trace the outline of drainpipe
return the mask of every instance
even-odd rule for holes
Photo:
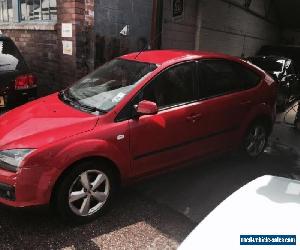
[[[197,14],[196,23],[195,40],[195,50],[200,50],[200,37],[201,33],[202,19],[202,0],[198,0],[197,3]]]

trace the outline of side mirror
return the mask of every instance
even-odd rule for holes
[[[139,116],[144,115],[153,115],[158,113],[158,108],[156,103],[149,101],[144,100],[140,102],[135,107],[136,111]]]

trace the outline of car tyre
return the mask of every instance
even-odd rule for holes
[[[260,122],[254,122],[247,131],[244,137],[243,144],[243,151],[248,158],[256,158],[260,156],[264,151],[265,147],[267,146],[268,140],[268,132],[267,127],[264,123]]]
[[[116,182],[112,171],[105,162],[93,161],[86,161],[75,165],[66,173],[60,181],[55,191],[52,204],[55,210],[64,222],[71,224],[83,224],[91,221],[104,214],[110,206],[115,192]]]

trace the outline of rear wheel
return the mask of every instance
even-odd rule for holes
[[[255,122],[250,128],[246,134],[244,140],[244,146],[243,144],[244,151],[248,157],[253,158],[255,158],[262,154],[267,144],[268,139],[268,135],[266,127],[263,123]]]
[[[105,164],[95,161],[86,161],[88,162],[83,162],[77,165],[66,175],[62,179],[56,190],[54,198],[54,206],[59,215],[66,221],[76,224],[89,222],[104,213],[110,205],[114,193],[115,183],[114,177],[110,169]]]

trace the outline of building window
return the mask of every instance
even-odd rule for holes
[[[25,22],[32,21],[57,21],[57,0],[0,0],[0,22],[18,22],[27,21]]]
[[[56,0],[20,0],[20,9],[21,11],[20,16],[20,20],[23,21],[28,21],[57,20],[57,11]]]
[[[13,15],[12,0],[0,0],[0,22],[9,22],[13,20]]]

